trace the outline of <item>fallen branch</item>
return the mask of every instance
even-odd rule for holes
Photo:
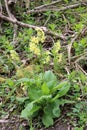
[[[29,11],[26,12],[30,14],[31,13],[36,13],[48,11],[57,11],[55,12],[66,11],[68,9],[77,8],[75,7],[83,6],[81,5],[87,6],[87,0],[86,2],[82,2],[71,5],[65,7],[57,8],[42,8],[38,7]]]
[[[2,21],[0,18],[0,32],[2,32],[2,27],[1,29]],[[0,0],[0,13],[2,13],[2,5]]]
[[[68,51],[68,58],[69,64],[70,66],[71,58],[71,49],[73,44],[78,37],[79,35],[79,33],[75,33],[75,37],[73,38],[72,39],[70,43],[70,45],[69,43],[67,47]]]
[[[5,5],[7,13],[9,17],[14,19],[13,15],[12,15],[8,6],[8,4],[7,0],[4,0]]]
[[[7,13],[10,18],[16,20],[16,19],[13,14],[12,15],[10,8],[9,10],[8,2],[12,2],[10,1],[7,2],[7,0],[4,0]],[[17,24],[12,25],[14,26],[14,28],[13,26],[14,30],[13,33],[14,31],[13,38],[13,44],[17,43],[16,42],[17,30],[18,27]]]
[[[34,29],[39,28],[43,30],[46,34],[49,34],[56,37],[57,38],[61,38],[59,39],[65,40],[66,39],[65,36],[61,35],[63,34],[58,34],[54,32],[51,31],[45,27],[41,26],[40,27],[38,26],[28,24],[21,22],[16,19],[13,19],[6,16],[0,13],[0,18],[9,22],[10,22],[14,24],[16,24],[22,27],[30,28]]]
[[[56,4],[62,1],[63,0],[56,0],[58,1],[50,2],[52,3],[42,5],[34,8],[34,10],[45,8]]]
[[[0,123],[14,123],[15,121],[4,120],[0,120]]]
[[[87,77],[87,74],[83,69],[78,63],[75,64],[78,71],[79,70],[82,71]]]
[[[80,32],[73,34],[75,35],[73,39],[72,37],[70,44],[69,43],[67,47],[68,51],[68,59],[70,65],[71,59],[71,51],[73,44],[75,41],[76,40],[77,40],[79,36],[83,34],[84,30],[86,30],[87,29],[84,25],[83,27],[80,31]]]

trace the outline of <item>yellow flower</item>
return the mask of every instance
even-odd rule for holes
[[[30,43],[30,50],[32,53],[35,49],[36,48],[38,47],[33,43]]]
[[[47,64],[50,60],[50,56],[48,56],[44,58],[43,64]]]
[[[36,55],[40,55],[40,49],[39,48],[35,48],[34,53]]]
[[[33,38],[32,36],[30,41],[33,43],[38,44],[39,42],[39,41],[38,37],[33,36]]]
[[[46,58],[46,62],[47,64],[50,60],[50,56],[47,56]]]
[[[20,59],[16,51],[14,50],[10,50],[10,54],[12,59],[18,61],[20,61]]]
[[[35,44],[34,43],[30,43],[30,51],[34,53],[36,55],[40,55],[40,51],[39,47]]]
[[[45,34],[43,30],[39,28],[36,28],[37,34],[37,38],[38,36],[39,41],[43,43],[45,40]]]
[[[60,41],[57,41],[54,45],[53,50],[54,48],[55,53],[58,53],[59,49],[60,51],[61,46],[60,45]]]
[[[45,37],[41,37],[40,40],[41,43],[44,43],[45,39]]]
[[[50,51],[46,50],[48,51],[44,52],[44,56],[45,55],[43,63],[45,64],[49,62],[50,60]]]
[[[36,28],[37,33],[37,37],[33,36],[34,37],[31,37],[29,45],[30,49],[30,51],[34,53],[36,55],[40,55],[41,51],[38,44],[40,43],[38,42],[42,42],[43,43],[45,39],[45,35],[42,29],[38,28]]]

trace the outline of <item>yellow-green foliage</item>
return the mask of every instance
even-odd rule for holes
[[[10,50],[10,55],[12,60],[15,61],[20,61],[20,59],[17,52],[14,50]]]
[[[56,59],[56,62],[61,62],[62,60],[62,53],[59,53],[59,52],[61,48],[60,41],[57,41],[54,45],[52,50],[53,56],[54,54],[54,59]]]
[[[5,78],[1,77],[0,78],[0,83],[7,81],[6,80]]]
[[[45,40],[45,35],[42,29],[38,28],[36,28],[37,34],[37,36],[33,36],[31,37],[29,45],[30,51],[31,52],[36,55],[37,55],[37,56],[41,54],[41,51],[39,45],[40,41],[42,44]]]

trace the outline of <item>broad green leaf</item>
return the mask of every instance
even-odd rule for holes
[[[22,117],[26,119],[28,119],[28,118],[33,116],[35,112],[37,112],[40,108],[40,106],[38,106],[35,104],[33,103],[35,102],[32,102],[30,103],[26,106],[24,110],[23,109],[21,113],[21,117]]]
[[[65,95],[69,90],[70,88],[70,84],[68,84],[70,83],[66,84],[66,86],[63,86],[58,93],[59,97],[61,97]]]
[[[59,117],[61,113],[60,114],[60,110],[59,106],[55,106],[53,110],[53,114],[55,117]]]
[[[50,91],[46,83],[44,83],[41,87],[43,94],[47,95],[51,92]]]
[[[53,114],[55,117],[59,117],[61,113],[60,114],[60,109],[59,104],[60,106],[60,101],[59,100],[55,100],[54,104],[53,102],[54,106],[53,110]]]
[[[53,101],[54,101],[59,98],[65,95],[67,95],[65,94],[69,91],[70,87],[70,84],[68,82],[66,85],[61,88],[57,94],[52,100]]]
[[[46,71],[43,77],[44,81],[48,82],[52,80],[56,80],[56,76],[54,75],[52,71],[48,70],[50,71]]]
[[[63,81],[65,82],[62,82],[52,89],[52,92],[54,92],[61,89],[61,88],[66,86],[67,85],[67,81]]]
[[[43,111],[44,109],[44,114],[51,116],[53,118],[54,117],[53,112],[54,104],[50,103],[51,104],[47,104],[44,108]]]
[[[47,114],[44,114],[42,118],[42,121],[46,128],[47,127],[48,127],[53,125],[53,121],[52,117]]]
[[[51,92],[53,89],[57,84],[58,83],[57,80],[52,80],[48,82],[47,81],[47,85]]]
[[[16,100],[22,103],[26,101],[25,100],[29,99],[29,97],[17,97]]]
[[[28,119],[28,118],[30,115],[30,111],[31,111],[33,107],[33,103],[32,102],[28,104],[24,110],[23,109],[21,113],[21,117],[22,117],[26,119]]]
[[[43,96],[42,90],[41,90],[38,88],[34,86],[29,88],[28,89],[28,95],[31,101],[36,100],[37,100],[42,96]]]
[[[60,115],[60,108],[59,107],[60,103],[59,105],[60,102],[61,101],[57,100],[53,102],[48,104],[44,107],[44,113],[49,116],[53,118],[61,116]]]
[[[60,99],[60,103],[59,104],[63,106],[65,104],[72,104],[77,103],[75,101],[64,99]]]
[[[47,102],[51,100],[52,96],[53,95],[45,95],[43,96],[42,96],[34,102],[42,103],[42,105],[45,100],[45,104],[47,100]]]

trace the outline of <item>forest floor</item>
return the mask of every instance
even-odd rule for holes
[[[18,1],[14,7],[11,7],[15,9],[13,11],[5,1],[1,0],[0,7],[0,70],[0,130],[87,130],[87,0],[77,0],[63,0],[65,1],[60,0],[52,1],[44,0],[40,2],[31,1],[31,3],[29,6],[29,10],[27,9],[28,3]],[[10,16],[9,12],[10,10]]]

